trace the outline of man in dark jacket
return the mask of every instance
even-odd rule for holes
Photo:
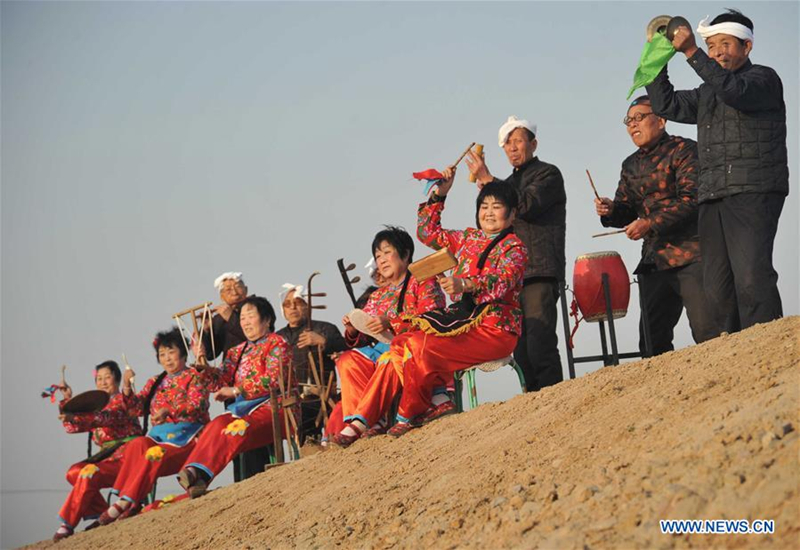
[[[625,227],[628,238],[635,240],[643,239],[642,258],[636,269],[650,331],[653,356],[673,350],[674,329],[685,305],[694,341],[699,343],[717,336],[716,324],[711,315],[704,296],[702,267],[697,225],[697,149],[695,141],[668,134],[665,129],[666,120],[653,114],[648,96],[641,96],[632,103],[624,120],[629,135],[638,150],[623,161],[620,180],[614,199],[601,198],[594,201],[603,226]],[[647,356],[643,315],[640,321],[640,350],[643,357]]]
[[[557,327],[557,303],[559,296],[559,282],[565,279],[565,262],[566,195],[562,176],[558,168],[544,162],[533,156],[538,144],[535,125],[512,116],[499,128],[499,142],[513,168],[513,173],[504,181],[516,189],[519,195],[519,212],[514,223],[515,232],[527,247],[528,257],[521,300],[524,315],[523,328],[514,356],[524,371],[528,391],[535,391],[562,381],[563,375],[558,348]],[[482,158],[470,151],[467,163],[480,187],[491,181],[500,181],[492,176]]]
[[[300,384],[314,384],[313,375],[310,370],[308,355],[312,354],[315,362],[319,362],[321,348],[323,384],[327,384],[331,374],[335,372],[335,364],[330,354],[345,351],[348,347],[339,329],[331,323],[312,319],[311,326],[312,330],[308,330],[308,304],[302,294],[302,287],[290,286],[282,300],[282,313],[289,324],[275,332],[284,338],[292,348],[295,373]],[[308,436],[320,435],[324,424],[316,425],[316,419],[320,409],[320,401],[307,392],[309,386],[303,386],[301,442]]]
[[[704,20],[697,28],[708,46],[708,54],[697,47],[691,28],[678,27],[672,42],[676,50],[684,53],[690,66],[704,82],[697,89],[675,92],[665,69],[647,89],[655,114],[679,122],[697,124],[699,157],[699,235],[704,258],[704,283],[708,299],[721,330],[731,332],[782,317],[782,306],[772,261],[773,246],[779,218],[788,190],[788,165],[786,143],[786,114],[781,80],[772,68],[751,64],[749,54],[753,45],[753,23],[739,12],[729,10],[708,24]]]
[[[247,297],[247,287],[240,272],[225,272],[214,281],[214,286],[218,290],[223,303],[215,307],[210,330],[206,328],[204,335],[204,344],[207,359],[212,360],[219,356],[224,358],[227,351],[245,341],[245,337],[240,325],[240,314],[241,304]],[[213,332],[213,347],[211,338]]]

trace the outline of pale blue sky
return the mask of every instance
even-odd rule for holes
[[[640,245],[620,236],[591,240],[599,230],[584,170],[589,167],[602,194],[614,196],[621,161],[634,150],[621,122],[627,105],[625,97],[644,41],[644,26],[655,14],[682,14],[694,23],[727,7],[738,7],[754,20],[756,40],[751,60],[774,67],[783,79],[788,112],[791,190],[780,224],[775,255],[786,314],[798,314],[798,4],[794,2],[329,3],[2,2],[2,106],[2,372],[2,541],[3,548],[51,536],[57,525],[56,514],[68,487],[63,477],[67,467],[85,455],[85,438],[63,434],[53,405],[37,396],[43,387],[58,381],[60,364],[68,364],[68,380],[77,390],[91,387],[91,366],[125,352],[143,380],[159,371],[150,344],[155,331],[169,327],[173,312],[206,300],[218,300],[211,283],[222,271],[243,271],[251,290],[274,301],[283,282],[301,282],[318,269],[318,290],[328,292],[328,310],[319,317],[336,323],[349,306],[334,263],[338,257],[364,265],[373,234],[386,222],[413,229],[420,188],[411,181],[410,172],[451,163],[471,140],[485,143],[489,168],[502,178],[511,171],[496,141],[497,128],[511,113],[539,124],[539,157],[562,168],[568,192],[567,246],[568,279],[577,254],[610,249],[619,251],[631,271],[638,261]],[[449,228],[472,224],[475,192],[461,169],[443,220]],[[519,392],[510,370],[480,379],[481,399],[505,399]],[[635,348],[638,308],[633,303],[629,316],[618,324],[621,349]],[[674,82],[684,89],[700,83],[680,54],[670,63]],[[577,334],[577,354],[597,353],[596,326],[584,325]],[[679,346],[692,342],[684,319],[675,338]],[[694,138],[694,128],[670,123],[668,131]],[[600,365],[585,365],[580,375]]]

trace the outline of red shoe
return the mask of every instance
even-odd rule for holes
[[[433,407],[423,416],[422,423],[426,424],[445,416],[456,413],[457,411],[456,405],[453,401],[449,400],[445,402]]]
[[[118,519],[126,519],[134,516],[138,514],[141,510],[141,505],[137,503],[138,504],[132,504],[120,515]]]
[[[361,437],[367,439],[378,436],[387,434],[387,428],[383,423],[377,424],[362,434]]]
[[[117,503],[113,503],[110,508],[103,512],[100,516],[97,521],[100,526],[105,526],[110,524],[117,520],[120,516],[125,510],[120,507]],[[117,517],[112,517],[109,512],[113,507],[117,512]]]
[[[331,438],[331,442],[339,447],[343,448],[347,448],[360,438],[363,435],[355,428],[352,429],[357,432],[355,435],[348,435],[341,433],[336,434]]]
[[[417,428],[421,426],[421,424],[411,421],[413,422],[397,422],[392,428],[388,430],[387,434],[391,436],[396,438],[400,437],[404,435],[410,431]]]
[[[100,523],[96,520],[94,521],[85,527],[84,531],[88,531],[96,528],[100,526]]]
[[[56,542],[71,536],[74,534],[74,529],[66,524],[62,524],[56,532],[53,537],[53,541]]]

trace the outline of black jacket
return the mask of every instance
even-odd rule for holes
[[[560,281],[564,280],[565,271],[566,194],[562,174],[556,166],[542,162],[536,156],[515,170],[504,182],[514,186],[519,196],[519,210],[514,225],[515,233],[525,245],[528,251],[528,261],[524,277],[555,277]]]
[[[701,49],[687,61],[704,82],[694,90],[676,92],[669,80],[666,67],[647,89],[654,112],[665,118],[679,122],[697,124],[699,163],[700,168],[698,197],[699,203],[741,193],[775,193],[788,194],[788,166],[786,142],[786,113],[781,80],[773,69],[746,61],[742,67],[733,72],[722,68]]]

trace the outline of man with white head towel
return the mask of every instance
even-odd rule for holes
[[[534,154],[538,145],[536,125],[511,115],[498,131],[499,145],[504,151],[513,169],[512,174],[503,182],[514,187],[519,197],[519,210],[513,225],[516,234],[528,249],[528,261],[525,272],[521,301],[524,316],[522,332],[513,355],[524,371],[527,391],[536,391],[563,381],[563,375],[558,348],[557,325],[557,304],[559,296],[559,282],[565,279],[565,266],[566,196],[562,174],[556,166],[541,161]],[[492,181],[502,181],[492,176],[482,158],[470,150],[466,162],[480,187]]]
[[[786,111],[781,80],[773,69],[752,63],[748,58],[754,43],[753,22],[738,11],[730,10],[709,22],[707,17],[696,29],[706,42],[708,54],[698,47],[691,29],[683,26],[676,30],[672,42],[675,49],[684,53],[690,66],[704,82],[695,90],[675,91],[665,68],[647,89],[655,113],[666,119],[696,125],[699,160],[699,212],[698,227],[703,259],[704,289],[720,330],[730,333],[781,317],[782,306],[772,261],[773,246],[780,214],[789,189],[786,138]]]

